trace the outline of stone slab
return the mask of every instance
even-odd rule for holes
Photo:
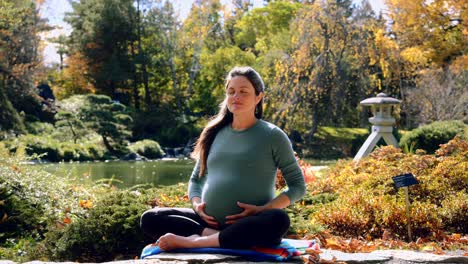
[[[360,263],[384,263],[390,261],[393,257],[390,255],[384,255],[369,253],[347,253],[335,250],[322,249],[322,252],[319,257],[323,260],[327,260],[332,261],[335,257],[337,262],[345,262],[349,264]]]
[[[320,255],[322,260],[331,260],[335,258],[336,262],[344,262],[348,264],[380,263],[385,264],[423,264],[447,263],[455,264],[464,263],[468,264],[468,257],[462,255],[465,252],[459,252],[455,255],[445,254],[447,255],[439,255],[423,252],[404,250],[379,250],[368,253],[345,253],[340,251],[323,249]],[[253,263],[236,256],[217,254],[198,254],[176,253],[162,253],[162,254],[151,256],[143,260],[126,260],[106,262],[104,264],[167,264],[171,263],[178,264],[209,263],[226,264],[248,264]],[[65,264],[77,264],[74,262],[52,262],[32,261],[25,264],[52,264],[56,263]],[[0,260],[0,264],[16,264],[15,262],[7,260]],[[280,262],[283,263],[295,263],[302,262],[301,259],[296,259],[289,262]],[[261,262],[264,264],[278,264],[278,262]]]
[[[390,256],[394,259],[405,261],[409,261],[415,263],[468,263],[468,257],[463,256],[449,255],[439,255],[425,252],[421,252],[405,250],[379,250],[372,252],[373,255]]]

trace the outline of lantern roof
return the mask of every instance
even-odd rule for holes
[[[371,105],[390,104],[400,104],[401,102],[400,100],[390,97],[389,97],[384,93],[378,93],[376,97],[368,98],[360,102],[361,105]]]

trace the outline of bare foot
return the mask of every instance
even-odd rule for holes
[[[201,236],[197,235],[192,235],[188,237],[179,236],[171,233],[167,233],[159,238],[158,245],[162,250],[167,251],[174,249],[183,248],[190,248],[194,246],[193,241],[197,238]]]

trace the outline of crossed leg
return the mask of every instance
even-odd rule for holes
[[[226,227],[221,231],[209,228],[203,220],[197,215],[188,217],[190,219],[184,219],[188,216],[173,215],[180,209],[169,208],[160,212],[161,213],[158,217],[154,217],[154,212],[161,209],[151,209],[152,213],[146,213],[142,215],[141,225],[143,230],[151,230],[153,234],[158,233],[159,240],[158,244],[160,248],[167,251],[172,249],[183,248],[217,247],[228,248],[249,248],[253,246],[270,246],[277,245],[288,230],[290,223],[289,218],[284,211],[277,209],[267,210],[257,215],[244,218]],[[149,215],[153,215],[153,220],[159,220],[159,221],[148,221]],[[164,226],[163,230],[155,231],[157,226]],[[185,214],[191,209],[183,209]],[[171,212],[172,214],[166,214],[167,212]],[[151,222],[151,228],[148,227]],[[201,222],[195,221],[200,220]]]

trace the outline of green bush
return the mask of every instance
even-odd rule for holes
[[[407,147],[411,147],[415,149],[422,149],[431,154],[435,152],[439,147],[440,144],[444,144],[458,135],[463,139],[467,139],[468,135],[468,130],[467,125],[464,124],[463,121],[437,121],[428,125],[422,126],[404,134],[400,141],[399,145],[403,148]]]
[[[27,134],[6,142],[5,143],[10,152],[14,152],[19,148],[25,148],[27,156],[38,156],[42,160],[53,162],[68,161],[83,161],[102,160],[108,157],[104,146],[99,142],[94,139],[78,143],[74,143],[71,141],[61,141],[50,135],[37,135]]]
[[[37,155],[42,155],[41,159],[53,162],[61,161],[60,146],[60,142],[52,137],[44,135],[33,135],[30,134],[19,137],[20,144],[26,147],[26,154],[30,156]]]
[[[44,122],[30,122],[25,124],[28,132],[32,134],[50,134],[54,131],[54,127],[52,124]]]
[[[94,143],[91,141],[87,141],[89,142],[79,144],[80,147],[77,150],[78,157],[79,156],[77,160],[80,161],[86,161],[101,160],[105,159],[106,151],[105,147],[101,145],[103,144]]]
[[[82,211],[76,202],[80,198],[90,196],[83,192],[76,186],[69,185],[65,180],[29,165],[22,165],[19,158],[9,156],[7,151],[3,150],[0,157],[0,246],[8,240],[29,237],[34,237],[40,240],[50,227],[62,222],[63,218],[67,213],[78,214]]]
[[[114,191],[99,198],[89,210],[89,215],[84,218],[78,218],[64,228],[55,230],[47,234],[44,246],[47,252],[48,257],[55,260],[68,260],[90,262],[97,262],[113,260],[121,258],[132,259],[140,254],[143,247],[151,241],[144,238],[143,234],[138,227],[141,214],[150,207],[143,202],[145,196],[141,192],[133,191]]]
[[[137,153],[150,159],[155,159],[162,158],[165,154],[163,150],[161,148],[158,142],[152,140],[146,139],[145,140],[141,140],[136,142],[132,144],[128,147],[131,151]]]
[[[94,204],[89,209],[89,214],[85,217],[77,219],[64,228],[60,228],[48,233],[42,247],[45,251],[45,257],[55,260],[70,260],[83,262],[98,262],[133,258],[139,256],[143,247],[154,241],[144,236],[139,227],[139,218],[144,211],[154,206],[171,207],[190,207],[186,194],[187,184],[179,184],[171,186],[141,190],[118,190],[98,195]]]
[[[308,186],[306,194],[302,199],[302,200],[290,206],[285,209],[289,216],[291,221],[291,226],[288,232],[288,235],[293,236],[302,236],[311,233],[319,233],[327,228],[321,223],[314,220],[313,216],[317,211],[320,207],[337,199],[338,195],[329,193],[319,193],[317,194]]]

